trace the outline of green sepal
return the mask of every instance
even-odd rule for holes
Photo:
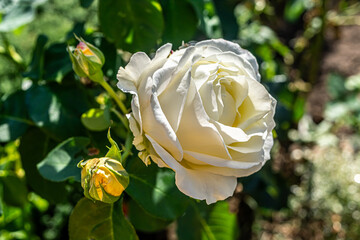
[[[109,141],[111,145],[111,146],[108,152],[105,157],[106,157],[117,160],[122,163],[122,160],[120,152],[121,152],[117,144],[111,137],[110,132],[110,128],[109,128],[107,136]]]
[[[98,48],[91,44],[87,42],[82,38],[77,36],[76,34],[75,37],[78,41],[79,41],[84,43],[96,56],[100,59],[101,65],[101,66],[104,65],[105,61],[105,58],[102,52]]]
[[[87,77],[86,73],[83,71],[79,65],[79,64],[76,57],[69,47],[68,45],[67,50],[68,52],[71,60],[73,69],[76,74],[80,77]]]

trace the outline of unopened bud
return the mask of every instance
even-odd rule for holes
[[[101,69],[105,61],[104,56],[101,51],[92,44],[88,43],[81,39],[78,40],[81,40],[73,52],[68,47],[68,49],[73,66],[73,69],[78,76],[82,77],[86,77],[96,82],[101,81],[103,77],[103,74]]]
[[[119,161],[110,158],[104,157],[102,158],[96,158],[88,160],[89,161],[79,163],[79,167],[82,167],[81,176],[81,184],[84,190],[84,194],[87,198],[100,201],[107,203],[112,203],[118,200],[123,191],[125,190],[129,183],[129,178],[128,174]]]

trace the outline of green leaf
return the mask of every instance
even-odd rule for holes
[[[347,90],[345,87],[345,78],[344,78],[340,75],[332,73],[333,74],[330,74],[327,80],[327,89],[329,94],[333,99],[337,99],[342,97],[346,95]]]
[[[24,133],[28,127],[28,123],[32,123],[28,119],[27,109],[25,104],[24,91],[18,91],[4,98],[2,107],[0,109],[0,142],[8,142],[16,139]]]
[[[54,142],[49,139],[43,132],[36,128],[31,128],[23,135],[20,142],[19,151],[21,158],[22,166],[25,171],[27,184],[28,183],[33,191],[40,195],[42,197],[52,202],[61,202],[65,200],[66,196],[65,184],[52,182],[45,179],[40,175],[37,169],[36,164],[42,160],[43,160],[46,155],[51,147],[55,146]]]
[[[265,164],[261,171],[258,172],[247,177],[237,179],[242,183],[244,188],[243,192],[251,196],[257,203],[260,207],[269,209],[278,210],[287,206],[288,198],[290,193],[288,184],[280,174],[275,174],[272,170],[270,164]]]
[[[42,34],[38,36],[33,53],[31,62],[28,69],[22,76],[30,78],[34,80],[38,80],[43,78],[44,64],[44,58],[45,46],[48,40],[46,36]]]
[[[117,47],[126,51],[132,52],[141,51],[149,51],[155,46],[163,31],[164,24],[161,7],[156,0],[139,0],[135,1],[129,0],[101,0],[99,3],[99,19],[102,30],[105,36],[110,42],[114,42]]]
[[[296,22],[304,12],[305,10],[305,0],[289,0],[291,1],[286,1],[286,3],[284,13],[284,17],[287,21],[292,22]]]
[[[179,240],[215,240],[219,239],[224,240],[233,240],[237,239],[238,234],[237,221],[236,214],[229,211],[229,206],[228,202],[224,201],[220,201],[213,205],[208,206],[203,202],[197,204],[193,203],[188,209],[185,213],[183,217],[178,220],[178,236]]]
[[[128,187],[125,191],[143,208],[150,214],[156,217],[166,220],[173,220],[181,216],[187,207],[189,198],[179,191],[175,183],[175,173],[169,169],[159,168],[154,164],[147,167],[145,165],[139,158],[135,157],[127,160],[126,169],[130,177],[130,183]]]
[[[305,111],[305,107],[306,101],[304,97],[305,96],[298,95],[294,104],[293,109],[293,122],[297,123],[301,118],[304,115]]]
[[[79,154],[85,151],[86,147],[90,142],[89,138],[83,137],[73,137],[68,139],[61,143],[48,154],[44,160],[37,164],[37,167],[40,173],[44,178],[55,182],[59,182],[64,181],[69,178],[73,178],[77,181],[81,181],[81,169],[77,167],[77,164],[84,158]]]
[[[76,205],[70,217],[69,224],[69,232],[70,240],[86,240],[90,239],[103,240],[117,240],[124,239],[129,240],[138,239],[135,231],[132,225],[125,219],[122,208],[122,199],[113,204],[106,204],[98,201],[94,202],[86,198],[82,198]]]
[[[69,54],[66,49],[67,45],[64,43],[58,43],[51,45],[47,50],[46,48],[44,59],[45,57],[44,68],[44,77],[43,75],[44,80],[53,80],[59,82],[63,79],[64,76],[72,71],[72,65],[71,61],[69,57]]]
[[[239,27],[237,23],[237,21],[234,14],[234,9],[236,5],[236,1],[228,0],[213,0],[213,2],[215,6],[217,14],[219,17],[221,22],[221,26],[223,34],[224,39],[233,40],[233,39],[237,39],[238,35]]]
[[[76,88],[76,85],[64,87],[55,83],[48,86],[39,86],[35,85],[28,90],[26,94],[26,101],[30,117],[37,126],[41,128],[54,139],[59,140],[64,140],[70,137],[78,135],[84,135],[85,130],[81,123],[80,118],[81,114],[88,109],[88,104],[86,95],[80,88]]]
[[[182,0],[162,0],[161,3],[163,10],[165,26],[163,37],[163,42],[171,42],[174,46],[175,49],[182,45],[182,41],[186,42],[193,39],[195,33],[197,29],[198,21],[197,17],[196,12],[192,4],[186,1]]]
[[[0,186],[0,219],[3,215],[3,187],[1,183]]]
[[[35,0],[31,1],[23,0],[17,1],[7,1],[7,4],[1,4],[2,9],[0,9],[4,14],[0,23],[0,32],[6,32],[14,30],[24,25],[29,23],[34,20],[35,16],[36,8],[40,5],[46,2],[46,0]]]
[[[111,147],[105,157],[106,157],[117,160],[118,160],[120,163],[122,158],[121,157],[120,150],[117,144],[111,137],[110,132],[110,128],[108,131],[107,137],[111,145]]]
[[[64,76],[72,71],[72,64],[68,53],[66,49],[67,45],[64,43],[59,43],[46,47],[48,39],[45,35],[40,35],[37,40],[33,54],[32,60],[28,70],[24,73],[24,77],[28,77],[34,80],[42,80],[55,81],[60,82]]]
[[[109,128],[111,124],[110,114],[109,109],[102,109],[94,108],[90,109],[81,115],[81,121],[86,128],[93,131],[101,131],[105,130]]]
[[[5,175],[0,175],[0,183],[2,183],[3,187],[3,191],[7,193],[3,195],[4,199],[4,202],[8,205],[16,206],[20,207],[24,205],[27,201],[27,194],[28,192],[25,183],[19,178],[14,174],[10,173],[6,173]]]
[[[130,222],[134,225],[135,229],[139,230],[143,232],[154,232],[162,230],[166,228],[171,222],[172,221],[167,221],[153,216],[148,213],[133,200],[128,201],[128,213]]]
[[[356,74],[358,75],[353,75],[347,78],[345,84],[345,88],[349,91],[360,90],[360,74]]]
[[[80,0],[80,5],[84,8],[88,8],[92,4],[94,0]]]
[[[187,0],[193,7],[196,13],[197,17],[200,21],[200,27],[203,32],[206,32],[206,30],[204,14],[205,5],[204,0]]]

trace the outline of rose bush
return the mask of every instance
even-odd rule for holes
[[[260,82],[260,76],[256,60],[253,55],[236,44],[220,39],[203,41],[191,46],[172,52],[170,43],[160,47],[152,60],[144,53],[140,52],[133,55],[125,68],[120,67],[117,77],[119,81],[117,86],[123,91],[133,94],[131,105],[132,111],[128,116],[130,127],[134,135],[133,143],[139,151],[139,155],[145,164],[150,164],[150,158],[160,167],[172,168],[176,174],[176,184],[183,193],[197,199],[205,199],[208,204],[224,199],[232,195],[237,183],[237,177],[247,176],[259,170],[270,157],[270,150],[273,144],[272,131],[275,125],[273,118],[276,102]]]

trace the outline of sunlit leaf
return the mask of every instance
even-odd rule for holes
[[[76,85],[64,87],[57,84],[53,84],[49,86],[34,86],[29,89],[26,94],[26,101],[30,117],[36,125],[46,131],[46,133],[55,139],[60,140],[64,140],[67,138],[74,136],[84,135],[84,128],[81,123],[80,118],[81,114],[88,109],[88,101],[85,94],[81,88],[76,88]]]
[[[298,122],[304,114],[305,113],[305,109],[306,99],[305,100],[304,96],[298,95],[298,96],[294,104],[293,109],[293,120],[294,122]]]
[[[219,239],[226,240],[233,240],[237,239],[238,232],[236,214],[230,212],[228,202],[224,201],[220,201],[215,204],[210,206],[206,205],[202,202],[197,204],[194,203],[188,208],[183,217],[178,220],[178,236],[179,240],[215,240]]]
[[[108,109],[101,109],[93,108],[81,115],[81,120],[84,126],[90,130],[95,131],[102,131],[108,129],[111,124],[110,113]]]
[[[294,22],[298,20],[300,16],[304,13],[305,9],[305,0],[291,0],[286,2],[284,14],[285,19],[290,22]]]
[[[34,0],[30,1],[24,0],[20,0],[16,1],[14,0],[12,1],[8,1],[0,5],[0,6],[5,13],[2,17],[2,21],[0,23],[0,32],[6,32],[14,30],[24,25],[29,23],[34,20],[37,7],[42,4],[48,0]]]
[[[90,139],[83,137],[73,137],[68,139],[61,143],[55,148],[46,156],[44,160],[37,164],[37,167],[41,175],[46,179],[56,182],[60,182],[65,180],[69,178],[73,178],[77,181],[81,181],[81,169],[76,166],[84,157],[80,154],[85,151],[85,147],[90,143]]]

